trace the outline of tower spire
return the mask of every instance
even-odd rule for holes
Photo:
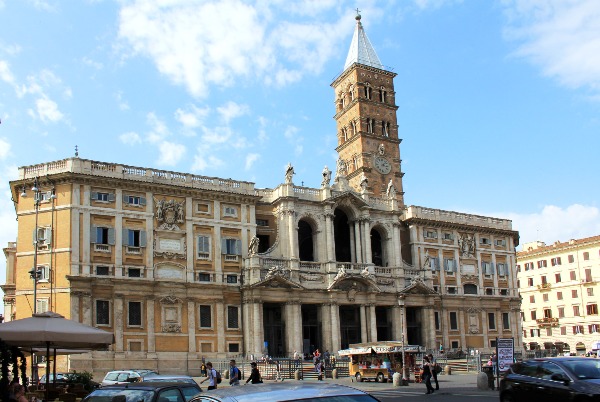
[[[353,64],[357,63],[380,69],[384,69],[362,26],[360,11],[356,8],[357,14],[355,18],[357,22],[354,34],[347,57],[344,67],[344,71]]]

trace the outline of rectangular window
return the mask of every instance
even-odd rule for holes
[[[536,314],[536,310],[532,310],[534,311],[531,311],[531,319],[535,321],[537,318]]]
[[[237,306],[228,306],[227,311],[227,327],[231,329],[235,329],[239,328],[239,320],[238,316],[239,314],[239,310]]]
[[[226,278],[226,282],[229,284],[238,284],[237,275],[227,275]]]
[[[510,318],[509,313],[502,313],[502,316],[503,330],[510,330]]]
[[[211,280],[210,274],[208,273],[198,273],[198,281],[201,282],[210,282]]]
[[[532,270],[533,268],[533,264],[532,262],[528,262],[524,265],[525,267],[525,271]]]
[[[504,288],[500,289],[500,295],[505,296],[507,296],[509,294],[508,289]]]
[[[211,328],[212,326],[211,310],[211,306],[209,305],[202,305],[199,307],[200,321],[200,328]]]
[[[447,289],[447,293],[450,294],[456,294],[456,287],[452,286],[448,286]]]
[[[560,331],[561,335],[567,335],[567,328],[564,326],[560,328]]]
[[[599,328],[600,326],[597,324],[592,324],[588,326],[588,330],[590,334],[599,332]]]
[[[237,217],[237,208],[233,207],[225,206],[224,209],[224,216],[233,217]]]
[[[552,310],[550,309],[544,309],[544,318],[552,318]]]
[[[209,260],[210,258],[210,253],[211,249],[210,244],[210,236],[200,235],[198,237],[197,251],[198,259]]]
[[[490,243],[490,239],[486,237],[481,237],[480,240],[480,244],[483,245],[489,245]]]
[[[453,238],[454,238],[452,233],[444,233],[443,235],[443,239],[446,240],[453,240]]]
[[[268,227],[268,220],[264,219],[256,219],[256,224],[257,226]]]
[[[556,257],[551,259],[551,264],[552,266],[556,266],[561,265],[561,257]]]
[[[142,276],[141,273],[142,272],[140,268],[128,268],[127,271],[128,277],[136,278],[140,278]]]
[[[434,316],[435,328],[438,332],[440,329],[440,325],[439,312],[435,311],[437,312],[434,312]]]
[[[110,274],[110,270],[108,266],[96,266],[96,275],[105,276],[109,275]]]
[[[488,329],[491,330],[496,330],[495,313],[488,313]]]
[[[556,273],[555,276],[555,283],[560,283],[561,281],[561,275],[560,273]]]
[[[107,300],[96,300],[96,325],[110,325],[110,302]]]
[[[141,302],[128,302],[128,326],[142,326],[142,309]]]
[[[459,342],[457,341],[451,341],[451,348],[456,349],[460,348],[459,347]]]
[[[558,307],[558,318],[564,318],[565,316],[565,312],[564,307]]]
[[[585,282],[592,282],[592,275],[591,270],[590,268],[586,268],[585,271]]]
[[[563,300],[563,295],[562,291],[558,291],[557,294],[557,300]]]
[[[542,284],[546,284],[547,282],[547,278],[544,274],[544,276],[541,276],[541,282]]]
[[[241,255],[241,241],[237,239],[228,238],[226,239],[222,239],[222,254],[231,255]]]
[[[552,329],[553,328],[550,327],[546,328],[546,336],[552,336]]]
[[[589,296],[593,296],[594,294],[594,289],[592,288],[587,288],[587,295]]]
[[[487,261],[483,261],[481,264],[483,273],[486,275],[492,275],[493,273],[493,266],[491,262]]]
[[[576,274],[576,272],[574,271],[570,271],[570,280],[575,280],[577,279]]]
[[[548,302],[549,300],[549,296],[546,292],[544,295],[543,293],[543,300],[544,302]]]
[[[580,309],[578,305],[574,305],[576,306],[573,306],[573,313],[575,317],[580,316]]]
[[[596,304],[590,304],[586,306],[588,316],[589,315],[598,315],[598,305]]]
[[[126,229],[127,233],[127,246],[134,247],[141,247],[141,231],[139,230]]]
[[[534,295],[530,295],[529,299],[530,303],[535,303],[535,297]]]
[[[229,343],[228,346],[228,351],[231,353],[239,353],[239,343]]]
[[[450,321],[450,329],[453,330],[458,330],[458,326],[457,313],[455,312],[450,312],[450,317],[449,315]]]
[[[530,287],[534,286],[534,282],[533,278],[528,278],[528,286]]]
[[[578,291],[577,289],[573,289],[571,292],[572,294],[572,298],[578,298]]]
[[[573,263],[574,261],[574,256],[572,255],[568,255],[568,261],[569,263]]]
[[[425,230],[424,233],[424,238],[431,239],[437,239],[437,231],[431,230]]]
[[[547,261],[545,260],[540,260],[537,262],[538,268],[543,268],[547,267]]]
[[[572,327],[573,333],[574,334],[584,334],[583,325],[576,325]]]
[[[444,270],[447,272],[456,272],[457,270],[457,264],[455,260],[453,259],[446,259],[445,257],[444,262]]]
[[[506,240],[504,239],[496,239],[495,241],[495,245],[498,246],[506,246]]]
[[[108,227],[103,227],[97,226],[99,227],[93,226],[90,235],[90,242],[99,245],[114,245],[115,241],[114,228]]]
[[[508,265],[505,263],[497,263],[497,271],[499,276],[507,276],[508,274]]]
[[[145,205],[145,198],[138,196],[128,195],[124,195],[124,202],[129,205],[140,206]]]
[[[41,313],[47,312],[48,310],[48,305],[49,299],[45,298],[43,299],[37,299],[36,302],[36,310],[38,314]]]
[[[199,203],[197,204],[196,205],[196,212],[199,213],[206,214],[210,213],[210,208],[209,204],[205,203]]]
[[[588,259],[589,261],[589,252],[583,252],[583,260],[587,261]]]

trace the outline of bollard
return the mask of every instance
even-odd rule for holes
[[[446,364],[444,369],[444,373],[447,375],[451,375],[452,374],[452,370],[450,365],[448,364]]]
[[[333,369],[331,373],[332,377],[332,379],[336,379],[338,378],[338,374],[337,369],[336,367],[335,369]]]
[[[480,390],[487,390],[489,389],[488,382],[488,376],[485,372],[480,372],[477,376],[477,388]]]
[[[226,378],[228,381],[229,377],[229,370],[225,370],[225,372],[223,373],[221,373],[225,380]]]
[[[401,386],[402,384],[402,377],[400,373],[399,372],[397,372],[392,375],[393,380],[393,386],[396,387]]]
[[[294,379],[297,380],[301,380],[302,378],[301,379],[301,374],[300,370],[296,370],[294,373]]]

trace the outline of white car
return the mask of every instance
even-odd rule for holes
[[[134,371],[123,370],[121,371],[112,371],[108,372],[102,381],[101,384],[102,387],[110,385],[132,383],[139,382],[143,382],[142,376],[138,373]]]

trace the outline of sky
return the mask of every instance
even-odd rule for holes
[[[319,188],[323,166],[335,167],[336,131],[332,82],[342,71],[355,27],[355,8],[359,8],[366,33],[384,66],[396,74],[395,87],[406,204],[511,219],[523,243],[538,240],[549,243],[600,234],[599,175],[600,167],[600,1],[594,0],[291,0],[119,0],[0,0],[0,245],[16,239],[17,221],[7,182],[17,177],[18,167],[72,157],[77,144],[81,158],[254,182],[257,188],[272,188],[283,182],[286,163],[295,166],[294,184]],[[5,278],[5,261],[0,257],[0,278]]]

